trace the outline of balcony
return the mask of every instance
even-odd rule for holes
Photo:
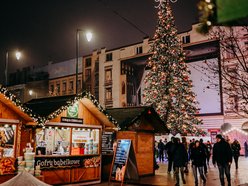
[[[113,107],[113,100],[111,99],[105,99],[105,106],[108,107]]]
[[[107,86],[113,85],[112,84],[112,80],[106,80],[104,85]]]

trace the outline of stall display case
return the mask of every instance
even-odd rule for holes
[[[44,155],[69,155],[70,147],[70,128],[65,128],[51,127],[47,127],[49,128],[37,129],[36,130],[36,143],[38,148],[36,150],[36,154],[39,155],[43,154]]]
[[[4,124],[0,124],[0,175],[14,174],[16,169],[15,168],[15,150],[16,132],[17,126],[13,124],[14,125]]]
[[[0,157],[14,157],[14,152],[16,129],[16,125],[0,124]]]
[[[38,166],[44,176],[45,182],[49,184],[57,184],[74,183],[78,182],[86,184],[90,182],[96,183],[100,183],[101,179],[101,146],[98,144],[101,144],[101,126],[87,125],[80,125],[82,126],[74,125],[67,126],[64,124],[57,124],[53,126],[48,126],[41,128],[36,129],[36,148],[35,167]]]

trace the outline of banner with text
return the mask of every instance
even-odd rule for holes
[[[100,156],[93,156],[95,157],[87,156],[70,156],[64,157],[66,156],[60,157],[57,156],[55,157],[50,156],[52,157],[46,156],[48,157],[41,156],[43,157],[35,157],[35,166],[40,166],[41,169],[49,169],[58,168],[62,168],[69,167],[67,168],[76,167],[96,167],[100,166]]]

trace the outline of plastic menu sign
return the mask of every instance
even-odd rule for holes
[[[139,179],[136,160],[135,155],[131,141],[132,140],[127,139],[117,140],[117,145],[116,152],[115,152],[111,168],[110,177],[109,181],[112,180],[116,181],[120,181],[123,185],[124,178],[126,180],[130,180],[135,181],[139,180]]]

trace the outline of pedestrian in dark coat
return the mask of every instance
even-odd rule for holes
[[[244,144],[245,156],[246,157],[248,157],[248,146],[247,139]]]
[[[231,181],[230,168],[232,161],[232,152],[231,147],[228,142],[226,142],[222,135],[218,134],[216,137],[217,143],[214,144],[213,149],[213,154],[212,159],[214,166],[216,166],[216,162],[219,170],[219,176],[221,184],[221,186],[223,186],[225,185],[224,176],[224,172],[225,174],[228,182],[228,186],[231,186]]]
[[[208,171],[207,170],[207,150],[208,152],[207,147],[203,142],[203,139],[199,139],[201,140],[198,142],[200,142],[200,146],[201,146],[203,150],[205,155],[204,165],[204,169],[205,175]]]
[[[168,173],[170,173],[172,169],[173,165],[173,160],[174,154],[173,154],[175,147],[174,140],[175,142],[175,137],[171,137],[171,141],[167,142],[166,146],[165,144],[165,149],[167,153],[168,161]]]
[[[158,151],[159,161],[162,162],[164,161],[164,142],[163,144],[162,140],[161,138],[158,144]]]
[[[182,137],[182,143],[184,146],[187,152],[188,152],[188,145],[186,137]],[[188,173],[189,172],[188,168],[188,164],[185,165],[184,173]],[[188,158],[189,158],[189,157],[188,156]]]
[[[209,167],[209,163],[212,151],[212,146],[210,142],[211,141],[207,141],[207,145],[206,143],[207,149],[207,163]]]
[[[238,160],[240,155],[240,151],[241,149],[240,144],[237,140],[236,138],[233,143],[231,145],[233,156],[235,164],[236,169],[238,169]]]
[[[196,140],[194,149],[193,147],[191,153],[191,155],[190,160],[191,158],[192,163],[192,167],[193,173],[195,180],[195,186],[198,186],[198,182],[197,169],[199,172],[200,176],[203,181],[203,185],[205,186],[206,182],[206,178],[204,172],[205,156],[205,151],[198,140]]]
[[[174,156],[173,161],[174,159],[174,164],[176,180],[177,181],[176,186],[179,186],[180,181],[179,176],[179,172],[180,170],[182,180],[185,185],[186,182],[184,178],[184,168],[188,161],[188,155],[186,150],[183,144],[181,143],[179,138],[176,138],[175,141],[175,145]]]

